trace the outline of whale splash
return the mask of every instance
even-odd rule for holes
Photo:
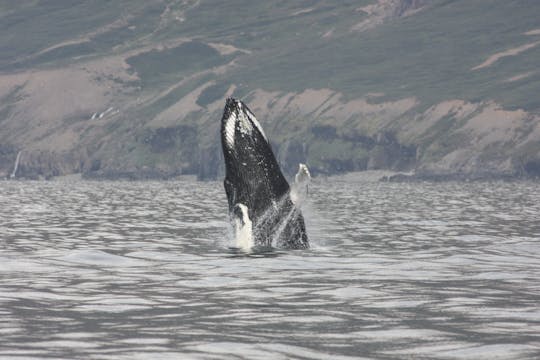
[[[308,190],[309,184],[311,180],[311,176],[308,167],[304,164],[300,163],[298,171],[295,177],[295,181],[292,186],[291,193],[291,199],[296,206],[299,207],[302,205],[307,198],[308,194]]]
[[[293,249],[303,249],[309,247],[304,219],[299,204],[297,195],[305,187],[307,193],[307,181],[310,173],[302,163],[295,184],[295,191],[291,194],[291,188],[283,175],[262,127],[248,107],[240,100],[229,98],[226,102],[221,124],[221,139],[226,169],[224,185],[228,201],[230,218],[234,229],[237,246],[247,252],[254,246],[268,247],[272,246]],[[296,198],[294,203],[291,195]]]

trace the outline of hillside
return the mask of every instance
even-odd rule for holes
[[[331,1],[319,0],[275,2],[188,0],[42,1],[0,2],[0,178],[9,176],[20,153],[16,177],[43,178],[79,172],[90,178],[167,178],[182,174],[196,174],[202,179],[219,177],[223,170],[218,130],[225,97],[240,97],[250,105],[273,142],[278,158],[288,173],[295,171],[298,162],[307,162],[314,173],[325,174],[370,169],[413,171],[421,177],[455,178],[540,176],[540,3],[536,1],[396,0]]]

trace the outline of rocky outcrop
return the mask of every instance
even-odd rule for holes
[[[298,164],[308,162],[308,145],[306,141],[291,139],[279,145],[275,144],[274,143],[273,148],[277,155],[276,156],[279,163],[282,169],[285,174],[291,177],[298,171]]]
[[[17,158],[18,150],[14,146],[6,145],[0,145],[0,179],[5,178],[9,178]]]
[[[540,178],[540,158],[534,158],[536,159],[531,159],[524,163],[523,166],[523,171],[521,174],[529,177]]]
[[[366,170],[377,170],[384,169],[400,171],[405,171],[414,169],[416,165],[416,145],[406,145],[400,144],[396,137],[393,133],[387,133],[383,132],[376,135],[374,140],[375,144],[369,154],[369,158]]]
[[[225,170],[223,154],[222,153],[221,145],[219,142],[219,137],[216,137],[215,142],[208,146],[199,150],[199,160],[197,164],[198,166],[196,174],[199,180],[211,180],[220,179],[224,177]]]
[[[11,150],[0,155],[0,176],[6,178],[11,177],[17,179],[29,179],[34,180],[45,179],[49,179],[53,177],[68,174],[81,173],[92,167],[92,160],[82,153],[72,152],[66,152],[58,153],[47,151],[38,151],[24,150],[20,151],[20,156],[17,171],[13,174],[14,165],[17,157],[18,151]]]
[[[394,102],[375,108],[368,102],[356,100],[345,104],[338,101],[332,105],[328,102],[337,96],[329,91],[321,101],[328,107],[309,122],[302,119],[313,115],[317,105],[307,107],[303,102],[304,96],[279,94],[274,95],[273,102],[261,103],[260,93],[254,93],[254,110],[269,133],[276,156],[287,176],[295,174],[299,163],[307,163],[314,175],[367,170],[386,170],[414,172],[416,179],[468,179],[522,177],[538,177],[540,173],[540,118],[520,110],[508,111],[493,103],[475,104],[458,101],[442,103],[429,108],[421,114],[415,114],[414,108],[405,107],[401,109]],[[22,152],[16,178],[45,179],[71,173],[83,173],[85,178],[124,179],[164,179],[192,173],[202,180],[223,178],[224,167],[218,132],[220,115],[218,110],[204,115],[209,118],[210,127],[183,124],[160,127],[143,127],[118,136],[118,140],[61,151],[28,149]],[[0,175],[5,178],[9,176],[20,148],[5,144],[0,150]],[[344,106],[349,114],[356,114],[358,120],[343,123],[334,117],[342,113]],[[288,107],[279,108],[282,96],[288,98]],[[376,124],[364,120],[381,114]],[[287,131],[292,125],[294,132]]]

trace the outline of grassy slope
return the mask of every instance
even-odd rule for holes
[[[147,34],[150,29],[155,26],[165,6],[161,1],[139,1],[121,0],[115,1],[59,0],[53,1],[36,0],[19,2],[5,1],[0,5],[0,42],[2,50],[0,57],[0,70],[5,72],[30,68],[37,66],[49,65],[55,67],[71,62],[74,58],[87,55],[97,56],[106,54],[115,46]],[[43,50],[63,43],[67,44],[41,54]],[[130,30],[129,25],[138,25]]]
[[[139,94],[151,100],[127,109],[126,114],[107,128],[118,133],[123,144],[112,144],[106,152],[121,154],[124,149],[133,149],[121,157],[135,157],[134,163],[152,165],[160,157],[146,154],[148,147],[137,140],[147,123],[202,84],[215,81],[215,85],[204,91],[195,103],[203,107],[222,97],[231,84],[237,86],[236,95],[244,96],[257,89],[286,92],[301,92],[307,88],[329,88],[344,93],[349,98],[358,98],[370,93],[385,93],[378,101],[415,97],[419,100],[418,112],[444,100],[459,98],[473,102],[494,100],[509,108],[523,108],[529,111],[540,111],[540,98],[532,94],[540,94],[540,75],[537,64],[540,57],[540,45],[519,55],[503,58],[485,69],[471,70],[493,54],[540,40],[540,36],[527,36],[522,33],[540,27],[540,4],[532,0],[513,2],[501,0],[469,1],[434,0],[421,11],[407,17],[397,18],[364,32],[351,31],[351,27],[369,17],[357,8],[375,1],[302,1],[260,2],[233,0],[224,3],[208,1],[190,2],[156,0],[104,1],[36,1],[16,2],[0,1],[0,72],[7,73],[43,68],[59,68],[112,55],[125,55],[126,62],[141,80],[125,86],[139,86],[142,90]],[[365,148],[351,148],[351,143],[337,140],[314,145],[313,150],[342,157],[343,152],[358,152],[358,158],[366,159]],[[208,43],[220,43],[234,45],[239,51],[220,56]],[[207,113],[195,113],[180,121],[186,124],[206,123]],[[201,74],[204,70],[234,61],[236,65],[225,72]],[[152,48],[158,44],[180,39],[190,41],[158,49]],[[504,82],[507,78],[530,72],[530,76],[514,82]],[[0,103],[6,118],[14,106]],[[170,151],[185,152],[180,143]],[[441,144],[455,144],[457,140],[450,138]],[[43,50],[67,41],[64,45],[48,51]],[[180,83],[166,94],[161,92]],[[442,155],[447,148],[438,150]]]
[[[79,56],[111,53],[113,47],[124,44],[124,48],[180,37],[227,43],[252,51],[252,55],[242,57],[237,71],[224,75],[222,80],[234,84],[242,83],[249,89],[263,88],[268,90],[301,91],[306,88],[329,87],[355,97],[372,92],[382,92],[394,99],[414,95],[431,104],[450,98],[462,98],[473,101],[491,98],[510,107],[540,108],[540,100],[529,95],[540,90],[539,74],[511,83],[501,83],[509,77],[536,70],[540,52],[540,46],[517,56],[503,58],[490,67],[474,71],[469,70],[492,54],[538,40],[540,36],[525,36],[523,32],[540,27],[540,5],[533,0],[512,2],[502,0],[470,1],[436,0],[425,10],[414,15],[392,21],[371,31],[358,33],[348,30],[367,15],[354,10],[373,1],[336,3],[331,1],[277,2],[260,3],[237,0],[221,4],[206,2],[186,12],[184,22],[170,22],[164,27],[158,29],[159,16],[166,6],[162,1],[133,1],[25,2],[7,11],[8,5],[0,6],[0,42],[3,50],[0,56],[0,68],[9,69],[16,58],[18,68],[52,64]],[[140,71],[144,81],[152,82],[158,87],[168,76],[193,73],[218,63],[211,52],[195,44],[189,47],[150,53],[128,62]],[[58,43],[83,36],[122,18],[126,18],[126,25],[92,36],[91,41],[62,47],[35,57],[38,51]],[[315,10],[293,16],[296,11],[310,8]],[[333,30],[333,37],[321,37],[328,30]],[[173,3],[172,8],[182,9],[183,5]]]
[[[342,91],[352,97],[361,96],[371,92],[382,92],[393,99],[415,96],[430,105],[446,99],[459,98],[474,101],[493,99],[509,107],[523,107],[530,110],[540,109],[540,99],[530,95],[540,92],[540,82],[537,75],[513,84],[502,84],[504,79],[518,74],[537,70],[540,57],[540,46],[517,56],[503,58],[488,68],[471,71],[471,68],[481,63],[490,55],[537,40],[540,36],[524,36],[523,32],[540,27],[540,5],[532,1],[511,2],[500,0],[485,1],[439,1],[426,10],[361,34],[347,33],[338,35],[331,41],[316,40],[301,42],[294,48],[289,48],[287,52],[274,54],[267,51],[248,61],[247,72],[243,68],[231,78],[237,81],[241,79],[252,87],[274,90],[300,90],[311,87],[315,88],[328,87]]]

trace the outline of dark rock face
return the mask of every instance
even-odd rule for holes
[[[47,151],[39,151],[21,150],[21,154],[18,167],[15,176],[16,179],[28,179],[32,180],[45,179],[49,179],[53,177],[67,174],[82,173],[85,168],[90,168],[92,162],[84,152],[63,152],[59,153]],[[9,177],[13,171],[14,165],[18,152],[11,148],[7,151],[5,146],[0,154],[0,177]]]
[[[414,168],[416,159],[416,146],[408,146],[400,144],[393,133],[379,133],[376,137],[375,144],[371,150],[366,169],[371,170],[388,169],[402,171],[409,170]]]
[[[380,132],[373,136],[368,136],[352,131],[340,133],[334,126],[325,125],[311,128],[312,136],[306,138],[302,152],[299,148],[294,151],[300,158],[305,159],[313,174],[332,174],[353,171],[384,169],[406,171],[414,169],[416,162],[416,145],[404,145],[399,142],[393,133],[387,132]],[[286,158],[280,154],[280,160]],[[280,146],[279,153],[284,149]],[[296,166],[298,162],[290,165]],[[289,163],[283,167],[289,167]]]
[[[122,154],[109,150],[105,152],[97,144],[68,152],[34,151],[22,149],[16,179],[48,179],[55,176],[78,173],[89,179],[122,179],[137,180],[174,178],[180,175],[196,175],[199,180],[215,180],[223,177],[225,170],[218,132],[213,136],[208,134],[205,145],[199,144],[200,131],[206,131],[190,125],[144,129],[135,134],[133,143],[140,155],[127,154],[130,161],[117,160],[115,156],[121,159]],[[540,160],[534,147],[523,150],[523,155],[512,159],[512,166],[504,171],[479,165],[474,172],[461,169],[431,169],[422,165],[422,145],[402,144],[393,132],[384,131],[368,136],[355,130],[344,130],[331,125],[314,125],[307,133],[287,138],[281,142],[271,144],[277,160],[288,180],[297,172],[299,162],[307,164],[313,175],[322,174],[328,175],[353,171],[373,170],[416,171],[415,179],[440,181],[447,180],[503,179],[511,177],[540,178]],[[10,178],[19,149],[11,144],[0,145],[0,178]],[[137,156],[143,158],[144,162],[136,163]],[[398,177],[389,181],[406,181]],[[502,163],[507,158],[501,158],[495,163]]]
[[[273,146],[274,149],[278,149],[277,154],[278,161],[283,171],[288,177],[292,177],[297,172],[298,168],[298,164],[307,162],[307,143],[296,140],[289,140],[278,146]]]
[[[219,140],[214,144],[208,147],[200,149],[199,154],[199,158],[197,170],[197,180],[215,180],[224,176],[225,172],[223,154],[219,145]]]
[[[0,145],[0,179],[9,177],[13,168],[17,156],[18,150],[14,146],[8,145]]]
[[[21,157],[17,173],[17,177],[31,179],[49,179],[52,177],[66,174],[81,173],[81,165],[83,165],[85,160],[81,154],[69,153],[58,153],[46,151],[36,153],[27,151],[23,151]]]
[[[533,159],[525,163],[524,168],[525,174],[526,176],[536,178],[540,178],[540,159]]]
[[[414,145],[402,145],[394,134],[389,132],[382,132],[372,136],[366,136],[353,132],[341,134],[333,126],[320,126],[312,129],[311,134],[291,139],[272,145],[277,160],[287,179],[291,179],[297,171],[299,163],[307,163],[313,175],[322,174],[328,175],[353,171],[374,170],[415,171],[415,175],[399,175],[384,180],[400,182],[425,180],[432,181],[467,180],[465,181],[517,178],[540,178],[540,161],[534,152],[520,160],[513,163],[514,171],[500,172],[488,169],[474,173],[457,171],[435,172],[418,165],[417,153],[419,149]],[[217,132],[214,141],[204,147],[197,145],[197,134],[193,127],[171,127],[154,130],[139,139],[149,154],[155,154],[156,163],[144,165],[109,163],[105,157],[95,150],[83,149],[79,151],[69,152],[31,151],[22,149],[16,179],[49,179],[56,176],[77,173],[81,173],[86,179],[129,180],[157,180],[168,179],[183,175],[196,175],[199,180],[215,180],[223,177],[225,173],[224,161]],[[0,178],[9,178],[14,166],[19,149],[10,145],[1,145],[0,150]]]
[[[190,125],[179,125],[170,127],[144,128],[135,132],[128,141],[131,145],[127,149],[121,147],[117,149],[110,147],[106,149],[92,151],[94,158],[82,169],[83,177],[89,179],[103,179],[114,180],[119,179],[136,180],[167,179],[176,177],[180,175],[190,175],[197,174],[201,162],[200,155],[197,129]],[[111,153],[115,156],[106,155]]]
[[[144,141],[148,143],[152,152],[157,153],[163,153],[181,145],[189,147],[193,149],[197,147],[197,130],[195,127],[183,125],[172,127],[163,127],[153,130],[145,137]]]

